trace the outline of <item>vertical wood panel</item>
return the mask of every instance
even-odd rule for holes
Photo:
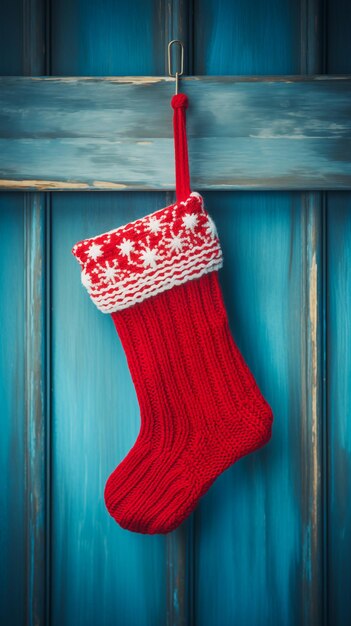
[[[49,411],[47,370],[47,358],[49,347],[47,332],[47,314],[50,292],[47,288],[47,229],[49,222],[49,199],[47,194],[39,193],[24,194],[25,300],[25,440],[26,530],[26,624],[36,626],[44,625],[47,620],[49,601],[49,484],[47,480],[49,456]],[[48,38],[48,2],[44,0],[24,0],[22,16],[23,24],[23,74],[29,76],[46,74],[49,63]]]
[[[3,0],[2,7],[0,25],[0,76],[22,75],[23,71],[23,51],[22,12],[23,0]]]
[[[123,531],[109,516],[103,501],[103,488],[109,474],[127,453],[137,437],[140,421],[138,404],[124,354],[111,320],[95,310],[81,287],[78,268],[70,250],[75,241],[130,221],[168,203],[169,196],[163,194],[132,194],[54,195],[52,240],[53,244],[53,577],[52,624],[107,626],[118,623],[138,626],[179,623],[184,613],[184,569],[177,536],[167,551],[165,537],[147,537]],[[126,4],[86,2],[82,4],[59,0],[52,8],[52,71],[56,74],[85,75],[164,74],[166,38],[182,21],[182,3],[159,3],[154,0]],[[170,570],[171,560],[175,568]]]
[[[235,2],[228,0],[195,0],[194,41],[194,74],[262,75],[287,74],[298,74],[300,70],[300,12],[299,3],[292,0],[271,0],[267,2],[239,0]]]
[[[351,575],[351,565],[349,556],[351,552],[351,393],[350,385],[351,377],[351,195],[344,193],[330,193],[328,200],[328,269],[327,278],[328,300],[328,397],[329,469],[328,507],[329,529],[328,561],[329,623],[334,626],[342,626],[351,623],[351,605],[350,601]]]
[[[325,225],[326,193],[303,193],[301,198],[303,210],[302,220],[303,236],[302,248],[303,270],[303,280],[302,287],[304,304],[302,315],[303,343],[301,347],[302,393],[304,407],[301,423],[301,445],[304,458],[301,475],[302,485],[301,511],[303,535],[303,624],[326,624],[326,568],[325,549],[326,527],[324,511],[326,478],[327,474],[326,457],[325,366],[325,320],[326,316],[325,283]],[[301,60],[301,74],[323,74],[326,70],[326,0],[301,0]]]
[[[325,73],[327,48],[326,43],[326,8],[327,0],[300,0],[300,26],[301,32],[300,41],[301,45],[300,52],[300,72],[303,74],[320,74]]]
[[[329,0],[327,6],[327,24],[328,44],[326,58],[328,74],[334,74],[338,72],[346,73],[350,73],[351,69],[351,65],[350,61],[351,57],[350,17],[350,4],[349,0]]]
[[[0,576],[0,623],[13,626],[24,623],[26,614],[26,533],[25,480],[25,431],[24,408],[25,404],[24,381],[24,333],[25,325],[24,302],[24,227],[23,194],[2,194],[0,196],[0,244],[3,259],[0,270],[1,279],[0,318],[1,323],[0,344],[0,412],[1,424],[0,457],[1,484],[0,493],[0,555],[1,559]],[[17,0],[4,2],[0,24],[0,75],[21,74],[23,61],[22,54],[23,45],[21,12],[22,3]]]
[[[328,571],[328,623],[333,626],[342,626],[351,623],[351,604],[350,599],[351,577],[351,498],[351,346],[351,192],[334,193],[328,193],[327,208],[327,253],[326,282],[328,307],[327,322],[327,363],[328,461],[328,478],[326,508],[328,520],[328,545],[327,549]],[[351,5],[347,0],[336,0],[328,4],[328,72],[332,74],[341,71],[351,73],[351,46],[350,31]]]
[[[27,76],[43,75],[48,73],[49,61],[49,31],[48,27],[49,17],[49,2],[46,0],[24,0],[22,5],[23,9],[22,15],[23,23],[23,68],[21,73]]]
[[[151,0],[139,0],[121,3],[114,0],[106,0],[102,2],[79,0],[58,0],[52,4],[52,73],[58,75],[159,75],[164,73],[165,41],[166,7],[168,3]]]
[[[2,194],[0,196],[0,245],[3,260],[0,269],[1,282],[0,315],[1,324],[0,343],[0,414],[1,418],[0,461],[1,482],[0,495],[0,555],[1,559],[0,576],[0,623],[12,626],[25,623],[26,569],[24,565],[26,561],[25,534],[26,521],[25,514],[25,493],[24,400],[24,274],[24,234],[23,199],[21,194]]]
[[[4,594],[1,610],[4,624],[45,624],[46,550],[46,489],[45,356],[46,348],[45,325],[46,296],[44,288],[45,278],[45,197],[40,194],[26,194],[21,196],[3,196],[3,235],[2,250],[11,247],[11,270],[4,272],[3,292],[11,307],[11,318],[5,300],[1,318],[2,330],[3,354],[12,357],[2,379],[4,390],[3,416],[5,425],[11,415],[11,441],[4,438],[11,467],[3,466],[4,481],[8,492],[3,511],[9,531],[5,527],[3,569],[6,579],[1,587]],[[6,3],[1,22],[1,73],[6,74],[45,74],[46,9],[44,0],[27,0],[21,3]],[[14,364],[16,371],[16,387],[12,380]],[[9,276],[13,286],[5,288]],[[17,326],[16,339],[12,334]]]
[[[104,504],[103,492],[106,479],[133,445],[140,428],[139,407],[123,349],[116,333],[111,317],[103,315],[93,305],[80,283],[80,270],[70,250],[76,241],[110,229],[155,210],[159,203],[159,194],[101,194],[54,194],[53,201],[52,243],[52,265],[53,313],[52,322],[53,396],[53,505],[52,509],[53,573],[52,624],[59,626],[112,626],[117,623],[130,626],[164,626],[166,619],[166,567],[165,538],[161,536],[150,537],[127,531],[119,527],[109,515]]]
[[[300,418],[301,440],[301,497],[302,559],[302,571],[303,579],[301,600],[303,605],[303,624],[322,624],[325,616],[323,600],[325,577],[324,546],[325,533],[323,512],[325,471],[324,460],[324,435],[325,431],[323,403],[324,367],[324,332],[325,309],[323,297],[324,247],[324,196],[319,193],[303,193],[301,199],[301,228],[302,232],[301,251],[302,262],[301,301],[301,323],[302,335],[300,360],[301,374],[302,413]]]
[[[281,624],[320,624],[323,579],[322,470],[323,442],[321,329],[323,324],[322,295],[322,203],[319,195],[268,194],[208,194],[222,232],[226,264],[222,277],[226,297],[231,306],[231,318],[234,334],[265,395],[272,406],[275,417],[272,440],[267,448],[243,460],[225,474],[204,500],[197,515],[197,560],[196,599],[197,623],[203,625],[234,622],[257,625],[275,622]],[[207,2],[195,24],[196,57],[195,71],[214,74],[289,73],[309,72],[316,68],[323,53],[321,26],[324,22],[319,2],[257,3]],[[217,584],[209,586],[209,571],[213,572]]]
[[[46,623],[46,608],[48,573],[46,566],[47,560],[47,440],[46,355],[47,347],[46,324],[46,206],[44,194],[26,194],[24,215],[25,249],[24,267],[25,271],[25,377],[25,431],[26,441],[25,464],[26,506],[26,521],[27,525],[26,542],[26,579],[27,585],[26,596],[27,624],[39,625]]]
[[[232,332],[263,393],[272,406],[275,420],[272,440],[265,448],[241,460],[222,476],[204,499],[197,514],[196,609],[197,623],[202,626],[234,623],[252,625],[276,624],[304,624],[304,597],[306,570],[310,566],[309,541],[302,516],[303,473],[306,462],[302,426],[306,414],[301,361],[304,344],[303,327],[305,320],[300,316],[305,304],[301,290],[304,274],[302,254],[304,230],[301,220],[303,210],[298,194],[264,194],[254,193],[222,194],[219,198],[212,193],[205,196],[222,238],[225,263],[221,276]]]

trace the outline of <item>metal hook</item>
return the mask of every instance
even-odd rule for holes
[[[168,72],[170,77],[175,77],[175,93],[178,94],[179,77],[183,75],[184,69],[184,46],[182,41],[176,39],[169,42],[168,47]],[[180,60],[180,66],[179,70],[174,73],[172,71],[172,55],[171,51],[172,45],[178,45],[180,49],[179,62]]]

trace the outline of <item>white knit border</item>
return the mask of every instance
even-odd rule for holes
[[[132,290],[135,286],[139,289],[150,284],[151,285],[166,276],[173,273],[179,269],[185,269],[189,266],[202,260],[207,257],[218,255],[220,251],[218,241],[212,241],[211,243],[200,246],[195,246],[191,251],[191,256],[187,253],[181,254],[177,257],[173,256],[172,258],[164,260],[162,263],[158,264],[156,268],[147,268],[143,270],[142,274],[132,273],[123,280],[117,283],[106,286],[97,285],[90,288],[89,292],[91,296],[98,300],[106,298],[115,293],[116,289],[121,290]]]
[[[140,276],[138,281],[133,281],[133,285],[129,285],[127,280],[115,285],[114,289],[102,294],[98,291],[90,294],[93,300],[96,305],[105,307],[128,301],[133,301],[134,297],[140,293],[141,295],[151,293],[165,282],[169,282],[170,280],[185,277],[191,275],[196,270],[210,266],[215,262],[221,259],[221,251],[218,247],[210,252],[204,251],[202,255],[190,258],[186,262],[182,261],[177,263],[174,262],[172,266],[147,277]]]
[[[217,258],[210,261],[194,264],[186,270],[180,269],[176,272],[167,275],[161,280],[147,289],[141,290],[137,288],[132,292],[129,290],[117,291],[107,299],[96,298],[92,297],[93,302],[100,308],[106,309],[110,309],[111,306],[117,306],[126,302],[133,303],[139,299],[153,295],[166,283],[179,284],[175,282],[180,280],[184,282],[191,279],[192,275],[198,271],[211,267],[221,261]]]
[[[221,256],[220,260],[214,259],[209,263],[207,262],[199,271],[190,273],[188,272],[179,278],[177,278],[173,275],[166,281],[143,293],[137,292],[131,297],[127,297],[122,301],[117,297],[115,302],[105,305],[99,303],[92,297],[93,301],[101,312],[109,314],[125,309],[133,305],[141,302],[148,298],[185,283],[189,281],[200,277],[212,271],[219,270],[223,265],[223,259]],[[199,267],[198,262],[196,267]]]

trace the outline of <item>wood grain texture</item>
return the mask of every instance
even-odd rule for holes
[[[174,189],[173,147],[170,100],[174,85],[171,79],[127,77],[98,79],[70,78],[23,79],[5,78],[1,80],[0,153],[0,187],[7,189],[75,190]],[[351,185],[351,162],[349,157],[351,145],[351,79],[344,77],[317,77],[308,79],[299,77],[242,79],[237,77],[213,78],[194,77],[185,80],[184,88],[191,102],[188,119],[190,161],[194,189],[348,189]]]
[[[351,73],[351,42],[349,25],[351,8],[349,0],[333,0],[333,3],[329,2],[327,6],[327,11],[328,19],[327,30],[328,44],[326,54],[327,72],[331,74],[335,74],[339,72]]]
[[[49,408],[50,404],[49,389],[49,353],[50,349],[48,312],[50,304],[49,267],[47,249],[47,232],[50,211],[49,198],[45,193],[24,193],[25,269],[24,304],[25,308],[25,330],[24,334],[25,348],[24,374],[25,380],[25,452],[26,524],[26,623],[30,626],[40,626],[46,622],[49,611],[50,568],[49,563],[50,527],[49,510],[50,484],[49,463],[50,445]],[[49,64],[47,19],[48,3],[44,0],[23,0],[23,74],[29,76],[46,73]]]
[[[302,273],[301,296],[301,339],[300,352],[302,413],[300,419],[301,473],[301,522],[303,534],[302,552],[303,556],[302,572],[301,603],[303,607],[303,624],[322,624],[324,613],[324,598],[326,575],[326,565],[324,559],[325,526],[324,521],[324,488],[326,476],[324,461],[326,442],[324,438],[325,428],[324,398],[325,382],[324,360],[325,356],[325,339],[324,335],[325,319],[324,279],[325,263],[324,228],[325,200],[320,193],[302,193],[301,198],[301,249]]]
[[[101,626],[111,626],[116,623],[131,626],[164,626],[166,618],[166,539],[161,536],[149,537],[126,531],[119,527],[106,511],[103,496],[104,485],[109,475],[133,445],[140,427],[139,407],[124,353],[110,316],[101,316],[81,289],[79,267],[71,252],[72,245],[81,238],[140,217],[156,208],[161,200],[159,194],[107,194],[95,195],[55,194],[53,198],[52,239],[53,310],[52,327],[53,396],[52,529],[53,538],[52,569],[53,590],[51,619],[54,626]]]
[[[325,508],[325,496],[327,477],[326,450],[327,446],[325,401],[326,383],[325,357],[326,353],[326,309],[325,286],[326,256],[325,236],[326,192],[304,192],[301,197],[303,212],[302,216],[303,238],[302,260],[303,270],[302,296],[304,304],[301,313],[302,333],[301,357],[303,412],[301,423],[301,442],[302,456],[306,459],[301,465],[302,492],[301,503],[301,515],[304,534],[303,545],[303,585],[302,589],[303,619],[304,624],[325,624],[327,612],[327,565],[325,555],[326,527]],[[300,20],[301,31],[300,48],[300,72],[306,74],[326,74],[326,2],[322,0],[302,0],[300,8],[301,13]]]
[[[47,473],[48,445],[47,400],[47,350],[49,346],[46,331],[47,298],[46,233],[46,200],[44,194],[25,195],[24,209],[25,255],[24,263],[25,271],[25,334],[24,338],[25,346],[25,409],[24,413],[26,441],[25,460],[26,518],[27,525],[26,540],[26,579],[27,583],[26,598],[27,623],[35,625],[44,624],[46,619],[46,608],[48,584],[47,555],[47,498],[48,494]]]
[[[195,0],[194,45],[195,73],[215,75],[268,75],[300,74],[301,2],[293,0],[269,0],[269,2],[260,2],[256,0],[237,0],[233,2],[229,0]]]
[[[10,626],[23,623],[65,626],[230,626],[297,626],[343,626],[350,622],[351,546],[350,312],[350,278],[351,200],[346,191],[329,192],[326,206],[322,192],[302,193],[298,190],[350,189],[350,78],[336,75],[350,72],[349,4],[346,0],[324,1],[193,0],[114,2],[57,0],[51,3],[51,20],[46,13],[48,3],[32,0],[6,3],[0,26],[0,73],[41,75],[49,71],[66,78],[1,79],[0,150],[3,189],[36,190],[27,194],[0,194],[0,245],[5,259],[2,269],[0,360],[1,418],[0,468],[2,473],[0,531],[1,535],[0,622]],[[175,85],[164,77],[166,42],[179,35],[187,44],[187,73],[198,75],[185,80],[184,89],[192,99],[188,115],[193,186],[204,191],[206,204],[219,229],[225,258],[221,279],[233,335],[275,413],[274,434],[269,446],[232,467],[216,482],[188,521],[169,537],[143,537],[123,531],[107,516],[102,497],[105,479],[134,443],[139,427],[139,409],[123,351],[112,324],[100,318],[79,283],[79,269],[70,251],[73,242],[139,217],[172,202],[174,174],[170,100]],[[42,189],[73,191],[139,189],[138,193],[53,194],[53,224]],[[53,372],[51,384],[47,367],[51,345]],[[53,454],[50,474],[46,475],[51,441]],[[50,442],[50,403],[54,422]],[[299,78],[298,72],[320,75]]]
[[[16,195],[16,229],[12,229],[10,221],[4,223],[2,248],[8,258],[5,262],[3,281],[6,285],[8,275],[14,286],[14,292],[11,298],[11,320],[6,309],[6,291],[3,292],[4,303],[1,318],[4,354],[15,355],[17,385],[13,392],[13,402],[18,403],[19,417],[14,411],[11,417],[11,429],[13,442],[20,440],[20,447],[8,446],[11,462],[11,468],[2,465],[4,483],[7,487],[8,501],[3,511],[11,533],[6,532],[2,537],[7,544],[2,561],[2,571],[5,575],[2,587],[4,594],[1,604],[1,622],[5,624],[16,624],[40,625],[45,623],[48,597],[47,560],[47,525],[46,504],[48,495],[46,476],[47,441],[46,416],[46,361],[47,341],[45,324],[47,300],[44,286],[46,282],[45,243],[45,198],[43,194]],[[19,6],[17,2],[6,5],[2,18],[3,35],[0,39],[1,69],[3,73],[17,72],[29,75],[35,72],[45,73],[45,49],[46,33],[45,14],[46,2],[39,0],[26,0]],[[11,377],[11,366],[3,372],[2,383],[6,393],[12,390]],[[10,403],[1,403],[2,424],[7,422]],[[11,329],[19,318],[22,322],[15,339],[12,334]],[[1,200],[8,203],[9,216],[12,207],[5,194]],[[16,509],[8,505],[12,498],[17,504]],[[21,359],[17,360],[17,343],[20,347]],[[21,252],[17,249],[20,240]]]
[[[306,582],[311,566],[310,542],[311,518],[305,520],[305,512],[310,500],[310,490],[304,486],[305,463],[310,463],[304,443],[310,437],[305,425],[306,415],[305,379],[302,365],[306,352],[302,312],[307,304],[300,286],[304,278],[303,260],[304,230],[300,217],[304,210],[298,194],[222,194],[218,199],[211,193],[206,195],[209,210],[217,225],[223,245],[224,261],[221,279],[233,334],[264,395],[271,404],[275,420],[272,440],[264,449],[243,459],[222,476],[204,499],[197,513],[196,610],[197,624],[204,626],[235,623],[249,625],[277,623],[287,625],[311,623],[304,615],[307,587]]]
[[[51,5],[51,52],[51,74],[68,76],[77,75],[103,76],[108,75],[163,75],[167,41],[167,30],[170,20],[175,17],[174,10],[177,2],[169,0],[135,0],[123,3],[115,0],[87,0],[83,3],[76,0],[55,0]]]
[[[326,508],[325,513],[327,524],[326,546],[328,603],[327,608],[328,625],[341,626],[351,623],[351,602],[350,598],[351,578],[351,498],[351,301],[351,193],[329,192],[327,200],[327,214],[326,235],[327,259],[325,285],[327,304],[327,350],[326,369],[327,373],[326,410],[328,420],[326,434],[328,445],[326,458],[328,469],[328,481],[326,487]],[[335,0],[333,7],[329,9],[328,32],[328,71],[334,73],[341,71],[351,72],[351,43],[348,25],[351,17],[351,4],[346,0]]]
[[[27,76],[43,75],[48,73],[49,65],[49,30],[48,26],[49,8],[49,4],[48,0],[24,0],[22,7],[23,13],[22,17],[23,23],[23,65],[21,73]]]
[[[22,16],[23,4],[23,0],[10,0],[4,4],[0,22],[0,46],[1,50],[0,61],[0,76],[22,75],[23,71],[23,36],[22,19],[17,19]]]
[[[25,289],[24,260],[24,215],[22,194],[18,193],[11,194],[0,193],[0,247],[4,258],[0,268],[0,278],[2,287],[0,299],[0,420],[1,426],[0,449],[0,468],[1,476],[0,499],[0,623],[12,626],[25,623],[27,587],[26,548],[27,529],[26,518],[25,462],[26,456],[25,402],[24,349],[25,315],[24,298]],[[3,8],[0,24],[0,75],[21,74],[23,59],[22,25],[18,17],[21,13],[23,3],[19,0],[13,0]]]
[[[235,623],[248,625],[291,624],[320,625],[322,612],[323,564],[322,486],[321,471],[323,418],[321,410],[322,380],[320,341],[323,316],[321,293],[323,266],[321,239],[323,232],[319,194],[280,193],[222,194],[208,193],[206,199],[220,229],[224,247],[223,287],[234,335],[262,390],[272,405],[275,418],[272,440],[267,448],[241,461],[224,475],[212,489],[196,513],[196,623],[200,626]],[[263,73],[311,71],[319,47],[318,40],[320,15],[316,13],[316,3],[248,3],[240,2],[208,2],[199,22],[197,56],[201,67],[208,73]]]
[[[329,601],[329,623],[338,626],[342,626],[351,622],[351,604],[349,598],[351,583],[351,566],[349,556],[351,549],[351,392],[350,384],[351,378],[351,203],[350,194],[332,193],[328,199],[328,232],[327,236],[328,258],[327,292],[328,296],[328,358],[327,362],[328,380],[328,432],[329,446],[328,450],[329,472],[328,499],[328,579]]]
[[[173,573],[167,569],[166,540],[162,537],[145,537],[122,530],[108,515],[103,500],[103,488],[109,474],[128,451],[136,438],[140,424],[139,409],[126,361],[113,324],[102,324],[77,283],[79,270],[70,248],[86,232],[98,232],[113,221],[117,224],[128,221],[133,213],[140,216],[167,200],[165,194],[105,194],[54,194],[52,232],[53,282],[53,427],[52,502],[53,514],[52,597],[51,623],[55,625],[111,626],[117,623],[133,626],[164,626],[167,619],[167,593]],[[86,1],[84,5],[66,0],[60,0],[52,6],[52,72],[58,74],[99,75],[164,74],[164,68],[167,30],[173,17],[172,3],[140,0],[133,3],[100,2]],[[112,116],[114,132],[116,123]]]
[[[0,415],[1,419],[0,460],[1,483],[0,494],[0,534],[1,538],[0,595],[0,623],[13,626],[24,623],[26,611],[26,549],[25,462],[25,423],[23,418],[25,409],[24,378],[24,331],[25,323],[24,300],[24,227],[23,200],[20,194],[0,194],[0,247],[5,260],[0,267],[1,286],[0,313],[1,326],[0,341]]]
[[[308,75],[317,74],[327,74],[326,60],[327,54],[327,36],[326,27],[329,16],[327,18],[327,0],[300,0],[300,73]]]

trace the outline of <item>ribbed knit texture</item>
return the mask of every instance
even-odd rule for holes
[[[139,402],[141,422],[140,431],[134,446],[108,479],[105,489],[105,501],[110,514],[123,528],[142,533],[166,533],[176,528],[195,508],[200,498],[220,474],[239,459],[264,445],[271,438],[272,413],[235,343],[230,331],[217,270],[111,315],[124,348]]]

